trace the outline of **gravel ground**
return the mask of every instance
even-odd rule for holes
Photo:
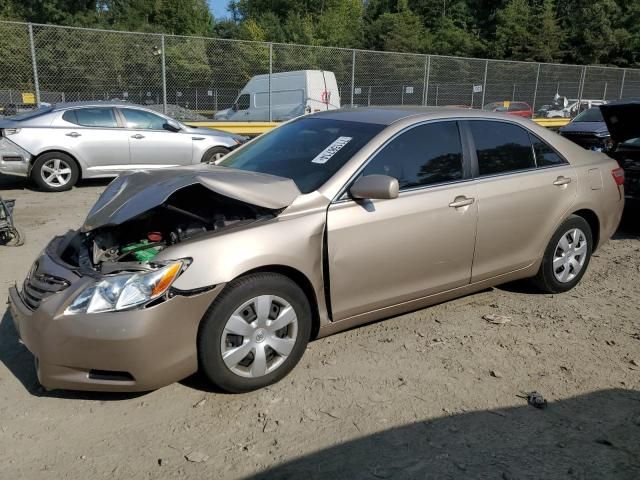
[[[169,478],[351,478],[374,479],[439,478],[536,479],[640,478],[640,220],[630,211],[616,237],[597,252],[580,286],[563,295],[542,295],[521,284],[504,286],[312,342],[296,370],[276,386],[248,394],[228,395],[210,391],[198,375],[153,392],[135,395],[43,391],[37,382],[30,353],[18,343],[8,312],[0,311],[0,478],[116,479]],[[78,226],[106,183],[88,183],[63,194],[48,194],[27,189],[21,182],[0,177],[0,196],[17,199],[16,220],[27,232],[27,244],[18,248],[0,247],[0,296],[5,299],[9,285],[23,279],[36,255],[52,236]],[[534,409],[521,394],[536,390],[549,401],[547,409]],[[507,315],[512,320],[500,326],[482,319],[489,314]]]

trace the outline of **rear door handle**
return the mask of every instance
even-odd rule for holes
[[[566,177],[562,176],[559,176],[553,183],[553,185],[560,186],[569,184],[572,181],[571,178]]]
[[[458,208],[468,206],[474,203],[476,199],[472,198],[468,198],[464,196],[459,196],[454,199],[454,201],[449,204],[449,207],[456,208]]]
[[[76,138],[81,136],[81,134],[76,132],[70,132],[65,135],[71,137]]]
[[[131,138],[137,139],[141,139],[145,138],[145,136],[140,134],[134,134],[136,135],[132,135]]]

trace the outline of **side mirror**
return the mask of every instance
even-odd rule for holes
[[[173,132],[177,132],[181,130],[180,126],[176,123],[175,122],[167,121],[167,122],[163,124],[163,128],[166,130]]]
[[[359,177],[350,188],[350,193],[353,198],[358,199],[393,199],[398,197],[399,189],[399,184],[397,179],[385,175],[373,174]]]

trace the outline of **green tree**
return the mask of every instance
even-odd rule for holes
[[[531,8],[527,0],[509,0],[505,7],[497,11],[496,16],[496,25],[495,38],[492,49],[494,55],[498,58],[502,58],[514,60],[532,60],[532,51],[533,35],[531,26],[533,17]]]
[[[535,11],[531,44],[531,56],[533,60],[544,62],[553,62],[560,61],[563,55],[562,46],[565,40],[565,35],[556,18],[556,5],[554,0],[544,0],[537,7]]]
[[[367,33],[367,40],[368,46],[376,49],[383,50],[401,52],[410,52],[415,53],[429,51],[431,44],[431,39],[428,32],[422,23],[421,18],[410,10],[406,0],[399,0],[397,8],[397,12],[393,13],[388,12],[381,15],[369,25]]]

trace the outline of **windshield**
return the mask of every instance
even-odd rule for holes
[[[602,114],[598,107],[594,107],[584,111],[575,117],[574,122],[604,122]]]
[[[218,165],[279,176],[292,179],[302,193],[308,193],[317,189],[322,185],[374,136],[386,127],[383,125],[307,117],[284,125],[252,141],[241,149],[226,156]]]
[[[53,110],[53,106],[45,106],[37,109],[22,113],[14,116],[8,117],[9,120],[17,121],[21,121],[30,119],[44,114],[49,112]]]

